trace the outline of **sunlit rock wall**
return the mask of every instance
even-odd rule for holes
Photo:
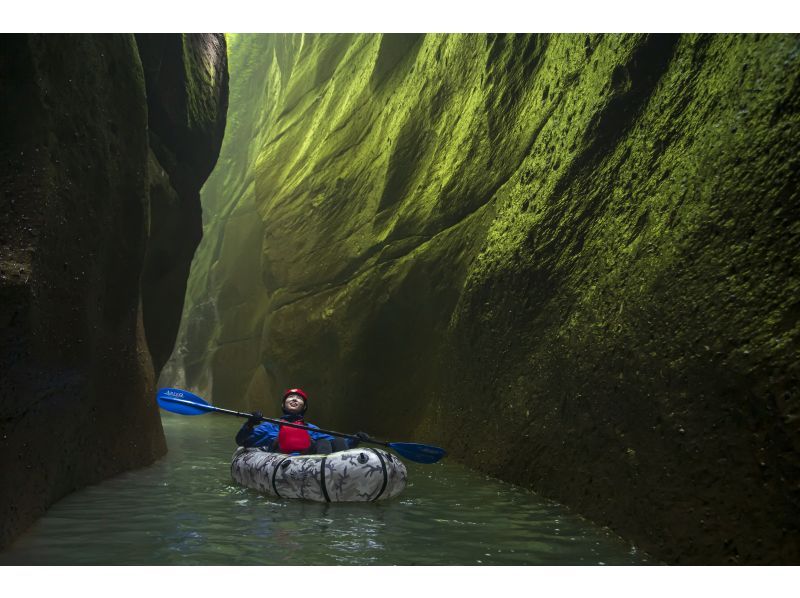
[[[186,216],[182,233],[173,240],[176,253],[161,258],[168,270],[183,260],[184,283],[191,257],[185,238],[200,239],[198,190],[212,165],[184,189],[175,182],[174,169],[160,165],[147,134],[156,128],[148,115],[148,100],[160,91],[146,79],[134,35],[0,35],[0,90],[2,94],[0,161],[0,335],[0,549],[8,543],[54,502],[71,491],[128,469],[151,463],[166,450],[154,394],[154,371],[148,346],[151,333],[143,299],[156,283],[159,301],[179,306],[160,322],[176,333],[184,294],[179,284],[160,284],[152,266],[142,281],[148,257],[153,261],[171,221],[187,214],[197,214],[195,231]],[[196,135],[188,152],[183,139],[168,147],[190,153],[218,145],[223,133]],[[213,59],[216,69],[226,69],[224,37],[212,36],[222,48]],[[168,356],[167,337],[154,334],[156,348]],[[173,203],[168,219],[160,203]],[[207,95],[226,95],[218,90],[208,90]],[[176,109],[172,97],[163,102]],[[187,73],[197,69],[188,62]],[[179,44],[178,59],[185,55]]]
[[[440,443],[453,457],[501,478],[532,487],[611,527],[660,559],[681,563],[800,562],[798,335],[800,39],[789,35],[392,35],[242,36],[231,44],[231,117],[219,164],[204,190],[205,238],[195,258],[177,350],[166,370],[167,377],[229,406],[277,412],[278,394],[285,386],[301,385],[311,393],[313,421],[335,428]]]

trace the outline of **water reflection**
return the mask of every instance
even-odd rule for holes
[[[188,418],[165,413],[163,420],[170,448],[168,456],[151,467],[127,473],[73,494],[58,503],[8,550],[0,554],[0,564],[228,564],[426,565],[473,564],[633,564],[646,562],[646,557],[606,530],[600,529],[564,508],[524,490],[471,471],[447,460],[431,466],[408,463],[409,487],[398,499],[377,503],[327,504],[275,499],[235,485],[230,481],[229,462],[238,421],[223,417]]]

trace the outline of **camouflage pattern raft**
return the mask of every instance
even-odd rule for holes
[[[324,502],[369,501],[382,500],[394,497],[405,489],[407,481],[407,471],[403,463],[395,456],[385,451],[372,448],[357,448],[325,455],[289,455],[271,452],[261,448],[240,448],[234,453],[231,465],[231,473],[234,480],[240,484],[280,498],[296,498]]]

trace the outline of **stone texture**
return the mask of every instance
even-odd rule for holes
[[[151,202],[192,202],[176,190],[150,150],[145,79],[134,35],[5,35],[0,38],[0,88],[4,101],[0,124],[5,139],[0,148],[1,209],[0,216],[0,458],[0,548],[6,545],[54,502],[74,490],[120,472],[151,463],[167,450],[155,401],[154,372],[146,338],[140,290],[150,231],[161,231],[161,222],[151,222]],[[159,289],[163,301],[183,302],[182,292],[175,287]],[[179,310],[168,324],[177,327]],[[158,204],[152,214],[159,217]]]
[[[277,394],[286,386],[301,385],[312,394],[314,420],[329,427],[441,443],[453,457],[498,477],[534,488],[615,529],[653,555],[673,563],[800,563],[798,340],[798,160],[800,141],[800,39],[789,35],[271,35],[236,37],[231,44],[231,117],[219,164],[202,193],[208,221],[190,280],[177,349],[164,375],[226,406],[277,410]]]
[[[199,191],[216,163],[225,129],[228,100],[227,46],[223,34],[137,34],[136,39],[142,61],[147,91],[149,139],[152,150],[150,174],[151,218],[150,235],[142,283],[144,322],[155,370],[158,374],[172,352],[179,325],[190,264],[202,234],[202,217]]]

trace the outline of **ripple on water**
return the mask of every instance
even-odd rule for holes
[[[228,463],[239,422],[225,417],[190,418],[165,414],[162,419],[170,448],[168,455],[153,466],[124,474],[74,493],[58,503],[8,550],[0,554],[0,564],[192,564],[265,565],[284,564],[327,565],[574,564],[635,564],[647,562],[646,557],[606,530],[598,527],[549,500],[446,461],[430,466],[408,463],[410,485],[398,499],[377,503],[325,504],[275,499],[231,483]]]

